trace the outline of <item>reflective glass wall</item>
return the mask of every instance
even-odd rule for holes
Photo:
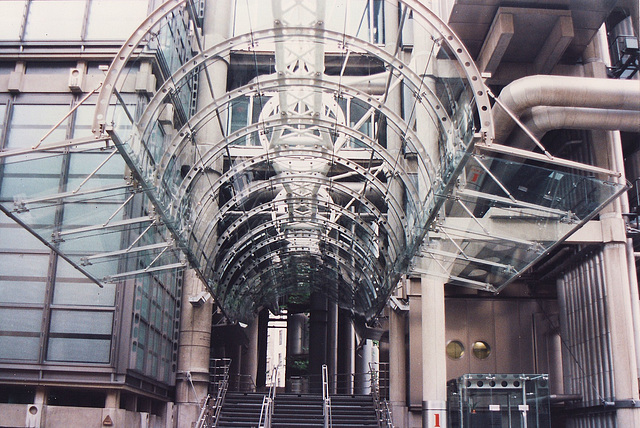
[[[95,382],[101,375],[110,382],[127,373],[126,382],[139,387],[146,381],[164,384],[157,394],[167,394],[175,380],[182,274],[179,262],[173,268],[143,270],[153,264],[162,265],[162,252],[170,254],[166,228],[155,219],[153,205],[137,187],[125,162],[109,142],[93,139],[92,126],[97,88],[118,48],[160,1],[125,0],[10,0],[0,2],[0,52],[4,54],[0,67],[0,126],[0,152],[23,153],[0,157],[0,303],[0,365],[9,376],[19,366],[28,379],[30,370],[58,370],[63,365],[70,381],[79,378],[73,372],[90,372],[88,379]],[[131,64],[126,71],[131,75],[139,75],[140,85],[123,88],[117,101],[128,108],[124,113],[135,120],[157,83],[183,62],[192,49],[189,44],[178,46],[173,42],[176,33],[186,37],[189,19],[182,8],[167,18],[168,25],[149,42],[149,55],[144,63]],[[180,99],[181,115],[187,116],[195,103],[190,90]],[[11,54],[20,51],[30,53],[23,61]],[[31,150],[40,146],[54,147],[38,153]],[[128,372],[138,380],[130,382]]]

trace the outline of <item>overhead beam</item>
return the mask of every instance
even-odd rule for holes
[[[514,34],[514,23],[512,14],[498,11],[492,23],[487,36],[478,56],[477,65],[481,73],[494,73],[497,69],[505,53]]]
[[[537,73],[542,74],[547,74],[551,72],[553,68],[559,61],[574,37],[573,22],[570,15],[559,16],[550,34],[547,38],[544,44],[540,50],[534,62],[534,67]]]
[[[464,239],[472,241],[496,241],[507,235],[517,240],[521,240],[527,237],[535,236],[537,242],[552,242],[558,240],[558,232],[550,228],[540,227],[530,219],[524,218],[501,219],[483,218],[477,219],[492,235],[478,233],[473,227],[472,220],[466,217],[447,217],[441,224],[454,239]],[[600,243],[604,240],[600,220],[590,220],[563,241],[569,244],[585,244]],[[431,232],[429,235],[431,239],[447,239],[438,232]],[[568,232],[571,225],[567,225]],[[464,230],[469,232],[460,233]]]

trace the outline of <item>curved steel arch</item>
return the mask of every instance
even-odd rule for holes
[[[247,212],[242,214],[240,218],[235,221],[225,229],[225,235],[229,236],[234,232],[252,217],[264,211],[276,203],[269,202],[260,205]],[[358,224],[366,232],[371,236],[375,236],[374,231],[368,226],[366,222],[359,222],[360,218],[360,213],[356,213],[348,210],[338,204],[326,202],[321,205],[336,209],[340,216],[351,220],[354,224]],[[326,221],[320,221],[320,224],[335,230],[344,232],[345,236],[351,236],[350,232],[334,221],[328,220]],[[230,257],[234,255],[233,252],[227,252],[219,265],[223,266],[228,262]],[[384,228],[387,238],[397,242],[392,232]],[[209,246],[209,242],[210,238],[204,238],[202,242],[201,246],[205,247]],[[396,256],[397,245],[389,245],[393,252],[392,256]],[[203,234],[204,237],[212,236],[212,227],[207,229],[208,233]],[[286,223],[282,220],[272,219],[274,224]],[[292,198],[294,201],[304,199],[302,198]],[[220,276],[216,274],[213,278],[215,279]],[[261,229],[257,228],[256,231],[257,234]],[[269,225],[266,221],[263,225]],[[284,213],[280,215],[284,218]],[[241,245],[238,241],[237,245]],[[219,239],[223,239],[221,236]]]
[[[393,269],[408,262],[399,253],[403,247],[416,248],[423,235],[413,237],[411,227],[424,228],[423,222],[435,213],[420,211],[438,206],[436,191],[443,191],[443,182],[451,178],[441,176],[436,165],[442,166],[442,159],[431,159],[417,134],[408,123],[380,100],[362,91],[325,79],[258,77],[253,88],[250,84],[216,98],[212,92],[213,101],[190,118],[172,140],[162,144],[158,150],[147,145],[162,105],[178,94],[190,75],[197,73],[243,42],[270,39],[279,43],[292,37],[300,41],[340,42],[381,60],[388,68],[389,82],[403,83],[414,95],[416,104],[426,111],[425,120],[432,120],[441,144],[466,144],[440,98],[412,68],[384,50],[354,37],[322,28],[282,27],[275,28],[233,38],[202,52],[184,65],[163,83],[134,128],[133,141],[144,150],[136,167],[149,192],[158,193],[152,199],[164,216],[174,221],[168,225],[192,260],[202,260],[202,264],[194,266],[202,272],[218,272],[221,278],[227,277],[231,289],[238,285],[232,278],[248,261],[237,253],[255,250],[266,237],[267,226],[252,228],[253,217],[273,206],[270,202],[261,205],[248,216],[238,218],[224,231],[217,231],[234,209],[245,209],[245,200],[259,202],[260,192],[269,189],[285,189],[299,195],[311,192],[309,198],[290,198],[291,206],[328,208],[315,192],[319,190],[336,195],[344,195],[349,202],[345,208],[335,203],[331,211],[362,228],[362,236],[350,231],[335,241],[335,249],[348,240],[360,247],[361,255],[354,255],[353,260],[361,261],[360,271],[364,274],[366,266],[374,267],[375,282],[385,295],[391,291],[383,289],[397,273]],[[276,133],[291,126],[290,119],[260,121],[255,127],[249,126],[198,151],[203,158],[190,164],[184,180],[177,179],[175,165],[188,152],[185,148],[199,130],[215,118],[237,98],[269,91],[278,93],[302,87],[316,94],[335,94],[349,97],[386,119],[385,125],[400,143],[411,146],[418,152],[419,174],[415,185],[404,164],[396,159],[401,152],[390,154],[377,141],[356,130],[321,117],[308,120],[296,116],[294,126],[311,129],[325,136],[340,133],[341,138],[357,138],[376,161],[381,162],[385,180],[379,178],[377,169],[373,172],[336,152],[304,149],[271,151],[242,161],[222,173],[215,183],[204,183],[210,176],[207,170],[208,162],[222,159],[220,155],[234,138],[268,129]],[[414,11],[414,19],[435,35],[434,44],[447,44],[460,65],[458,69],[465,93],[471,88],[470,100],[475,102],[482,132],[489,140],[493,134],[488,98],[477,70],[461,43],[442,21],[417,1],[398,2]],[[278,175],[237,190],[220,208],[214,205],[222,186],[234,183],[236,178],[256,170],[256,166],[273,161],[274,155],[285,156],[288,162],[299,159],[309,162],[315,158],[333,166],[339,166],[372,193],[364,194],[328,177],[299,170],[274,170]],[[169,14],[188,1],[167,1],[145,21],[124,45],[108,71],[94,114],[93,131],[98,137],[104,133],[110,100],[127,63],[148,33]],[[360,219],[358,213],[346,214],[352,202],[379,218],[375,230]],[[378,234],[388,241],[381,257],[385,263],[382,269],[369,258]],[[289,223],[290,228],[303,235],[306,227],[314,224],[306,214],[300,214]],[[226,249],[237,230],[244,233],[229,249],[236,251],[227,264],[219,264],[219,252]],[[373,283],[368,283],[374,292],[358,297],[379,309],[380,305]],[[382,199],[388,218],[384,218],[371,194]],[[466,122],[473,121],[464,107],[456,113]],[[195,202],[190,191],[195,188],[204,196]],[[317,239],[317,244],[329,245],[331,237]],[[341,278],[341,271],[324,266],[329,271]],[[147,186],[152,173],[155,186]],[[273,224],[287,224],[275,217]],[[339,224],[331,224],[331,230],[338,230]],[[214,219],[206,218],[207,213],[215,213]],[[266,253],[259,260],[269,260]],[[262,263],[255,260],[251,266]]]
[[[176,134],[172,140],[159,163],[161,174],[171,158],[176,156],[176,152],[188,144],[192,132],[196,132],[208,123],[204,121],[214,119],[208,116],[216,113],[224,104],[215,101],[200,109]],[[425,173],[433,180],[430,176],[431,171],[436,169],[435,164],[420,144],[415,144],[420,140],[413,130],[409,128],[403,119],[384,104],[377,103],[374,107],[390,120],[387,124],[392,126],[404,140],[411,143],[413,148],[419,153],[420,162],[426,162],[430,165],[425,166]],[[283,126],[289,123],[285,117],[256,123],[243,128],[215,143],[202,156],[204,160],[209,160],[204,156],[215,149],[221,150],[234,138],[241,138],[251,132],[258,132],[266,128]],[[344,133],[352,132],[362,136],[361,141],[366,144],[376,145],[381,153],[385,151],[378,143],[364,134],[340,124],[320,118],[314,118],[312,123],[300,118],[297,123],[320,125],[325,124],[326,128],[331,130],[342,129]],[[314,83],[319,89],[329,89],[335,92],[339,91],[365,103],[370,103],[371,96],[362,91],[332,82],[323,82],[322,84]],[[257,88],[252,91],[245,92],[245,87],[229,92],[223,97],[229,102],[244,96],[248,93],[257,92]],[[281,83],[275,79],[266,83],[274,86],[262,87],[260,91],[268,90],[273,88],[277,89],[282,87]],[[299,79],[300,84],[307,79]],[[186,187],[189,183],[185,183],[182,188]],[[191,125],[191,120],[197,123]],[[299,85],[291,85],[295,88]]]
[[[353,171],[359,172],[361,177],[369,180],[368,182],[376,183],[375,187],[383,198],[391,200],[393,207],[398,213],[406,211],[400,208],[400,201],[397,201],[395,197],[387,195],[385,183],[379,181],[375,175],[363,169],[363,167],[355,166]],[[200,208],[196,214],[190,219],[194,222],[198,221],[202,214],[208,210],[208,204],[212,202],[221,186],[225,185],[228,181],[224,181],[222,176],[213,186],[206,191],[207,197],[204,201],[200,200]],[[226,211],[232,210],[233,206],[229,203],[234,202],[233,198],[223,206],[219,208],[213,219],[207,219],[206,221],[213,224],[218,219],[226,215]],[[256,165],[256,160],[267,163],[268,159],[268,155],[264,154],[247,160],[242,163]],[[362,195],[355,194],[352,192],[348,195],[361,202],[368,207],[370,202]],[[329,185],[325,188],[338,189],[346,189],[345,185],[339,182],[329,181]],[[333,159],[337,164],[349,166],[348,159],[336,156]],[[306,155],[315,155],[319,158],[322,158],[323,152],[316,152],[309,150],[304,153]],[[257,192],[267,187],[273,186],[274,182],[267,184],[265,179],[265,183],[256,189]],[[252,193],[246,188],[244,193],[249,195]],[[402,218],[399,214],[397,219],[402,220]],[[413,189],[410,185],[408,189]]]
[[[264,222],[259,226],[252,230],[253,234],[246,235],[226,252],[223,259],[214,267],[215,269],[211,276],[212,280],[220,281],[229,269],[234,269],[234,264],[243,262],[242,257],[234,262],[233,261],[238,255],[248,250],[256,251],[264,247],[270,239],[259,241],[252,245],[244,245],[254,240],[253,239],[255,235],[261,234],[261,232],[282,226],[287,226],[286,223],[276,219]],[[333,231],[346,237],[353,243],[349,246],[358,250],[353,254],[362,259],[376,259],[376,256],[372,253],[367,241],[363,241],[355,234],[341,225],[334,222],[315,219],[307,221],[311,224],[316,225],[320,228],[324,228],[323,235],[318,241],[321,242],[333,240],[330,234]],[[310,232],[300,231],[300,238],[313,237],[318,235]],[[364,223],[360,223],[359,226],[364,229],[369,229],[368,232],[374,232]],[[384,250],[379,250],[378,258],[384,255]],[[351,221],[356,222],[357,216],[351,215]],[[256,212],[262,211],[262,207],[257,207],[261,210],[256,209]],[[289,238],[281,237],[280,239],[284,240]],[[303,235],[307,232],[308,236]],[[390,257],[384,257],[386,260]]]
[[[230,269],[232,270],[231,274],[235,274],[242,267],[247,260],[252,260],[254,253],[259,251],[276,243],[280,243],[284,244],[285,239],[279,236],[275,236],[261,241],[253,247],[247,248],[252,254],[243,253]],[[359,271],[367,271],[382,274],[382,270],[376,269],[375,264],[370,261],[377,259],[367,248],[368,253],[348,260],[343,257],[338,257],[342,260],[348,261],[362,267]],[[336,249],[344,251],[349,253],[354,250],[354,245],[350,245],[344,241],[327,235],[319,242],[322,244],[332,246]],[[279,247],[277,251],[286,251]],[[221,280],[223,276],[219,276],[218,279]],[[338,255],[337,251],[332,253]],[[229,281],[224,282],[228,285]],[[272,253],[268,253],[265,257]],[[303,235],[301,239],[305,238]]]
[[[157,112],[163,101],[185,83],[179,84],[192,73],[199,71],[201,67],[206,67],[212,63],[218,61],[236,47],[249,41],[270,40],[278,35],[274,29],[256,31],[250,35],[243,34],[233,37],[200,53],[174,72],[172,76],[164,81],[145,109],[138,121],[142,126],[141,134],[145,135],[147,126],[153,119],[153,114]],[[430,105],[434,111],[439,110],[443,112],[444,116],[436,115],[441,125],[447,122],[452,123],[444,105],[428,86],[423,86],[423,78],[399,59],[383,49],[355,37],[328,30],[323,30],[322,37],[318,37],[317,31],[306,28],[300,27],[296,36],[313,40],[323,40],[328,39],[348,45],[352,45],[381,60],[391,68],[402,76],[402,80],[410,83],[414,93],[424,91],[420,96],[434,99],[434,105]],[[253,91],[264,91],[269,88],[265,86],[271,79],[279,85],[283,79],[272,76],[259,76],[256,81],[230,91],[219,98],[228,101],[232,94],[236,92]],[[321,83],[335,83],[340,87],[349,88],[346,84],[329,80],[319,80],[306,77],[299,79],[307,81],[309,85]]]
[[[246,269],[239,275],[247,279],[259,276],[270,268],[262,269],[255,269],[261,264],[271,259],[276,255],[282,259],[292,253],[301,252],[306,252],[307,248],[301,245],[297,246],[294,245],[289,248],[281,248],[270,251],[268,254],[256,258],[252,258],[247,265],[243,264],[241,268]],[[311,253],[312,256],[322,256],[327,257],[336,262],[336,267],[343,267],[350,270],[354,269],[361,273],[371,275],[371,281],[377,284],[381,284],[377,279],[381,277],[374,271],[370,271],[370,267],[360,262],[360,259],[351,260],[343,258],[336,252],[323,252],[320,254]],[[240,284],[240,279],[234,275],[218,286],[225,291],[238,289]],[[254,272],[253,276],[246,276],[250,272]],[[226,294],[222,294],[222,299],[226,298]],[[331,245],[332,241],[326,241]],[[344,278],[344,275],[340,275]]]
[[[237,131],[215,145],[211,146],[191,168],[196,174],[187,174],[174,198],[179,201],[185,198],[188,189],[193,186],[194,181],[202,174],[204,166],[220,153],[226,149],[229,140],[233,138],[240,139],[253,133],[258,132],[264,127],[271,129],[286,123],[287,119],[275,119],[259,123],[257,123]],[[336,125],[332,122],[314,119],[309,124],[326,123],[328,129],[332,129],[357,139],[366,146],[367,151],[375,151],[376,155],[397,171],[396,174],[407,188],[418,194],[416,187],[408,177],[408,173],[404,168],[402,164],[398,164],[385,149],[372,139],[358,131],[343,125]],[[274,154],[266,151],[264,154],[250,158],[232,167],[221,175],[220,180],[229,180],[233,174],[242,173],[244,169],[248,169],[256,163],[270,159]],[[339,160],[345,159],[345,163],[356,164],[352,161],[337,155],[333,152],[322,152],[334,159]],[[307,124],[305,120],[298,121],[303,125]]]
[[[212,250],[212,254],[217,254],[220,250],[224,241],[230,238],[235,228],[235,227],[239,227],[241,222],[238,222],[238,225],[228,227],[223,234],[218,237],[216,244]],[[371,204],[368,208],[369,208],[373,215],[379,218],[382,218],[381,214],[376,207]],[[269,187],[272,183],[260,183],[260,185],[256,186],[256,189],[263,189]],[[354,192],[350,189],[345,186],[340,186],[345,193],[350,194],[354,197]],[[384,225],[388,223],[388,220],[381,219],[380,222]],[[296,178],[298,179],[301,177],[297,176]]]
[[[92,129],[97,136],[104,134],[108,107],[117,82],[126,65],[148,33],[173,11],[186,5],[189,0],[168,0],[151,13],[138,27],[122,46],[108,70],[97,100]],[[415,17],[420,17],[442,36],[445,43],[450,46],[459,63],[464,65],[463,70],[475,94],[481,101],[478,105],[478,112],[481,119],[481,128],[491,142],[494,134],[489,98],[485,90],[481,75],[469,53],[462,42],[449,26],[418,0],[399,0],[399,5],[403,4],[409,7],[414,15],[414,20],[418,21]],[[244,42],[252,40],[254,34],[247,34]],[[349,35],[343,34],[346,39]]]

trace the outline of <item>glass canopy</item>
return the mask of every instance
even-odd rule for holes
[[[192,2],[175,0],[166,2],[142,23],[120,50],[96,95],[88,95],[84,105],[95,105],[92,136],[57,142],[28,141],[3,153],[5,181],[12,168],[18,174],[48,167],[49,163],[81,159],[76,185],[61,189],[56,182],[2,195],[2,209],[99,284],[142,275],[157,275],[190,266],[196,270],[229,318],[248,321],[260,307],[275,307],[289,294],[319,291],[369,321],[380,312],[402,275],[412,272],[443,276],[446,282],[493,291],[500,289],[624,190],[624,186],[607,181],[610,177],[524,158],[476,152],[475,145],[491,146],[493,131],[490,103],[480,75],[461,42],[444,23],[417,1],[345,0],[286,0],[237,2],[229,37],[216,44],[197,35],[202,21]],[[49,221],[54,216],[63,216],[62,224]]]

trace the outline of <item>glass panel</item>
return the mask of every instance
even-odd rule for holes
[[[108,363],[110,360],[111,340],[65,338],[51,337],[48,342],[48,347],[47,360],[52,361],[84,362],[88,363]]]
[[[25,33],[25,40],[80,40],[81,36],[82,25],[84,20],[86,0],[31,0]]]
[[[0,276],[15,277],[33,277],[46,279],[48,270],[49,260],[49,255],[16,254],[2,254],[2,263],[0,263]]]
[[[86,279],[84,275],[71,266],[60,258],[58,265],[53,300],[54,304],[80,305],[93,306],[113,306],[115,302],[115,295],[116,285],[113,283],[105,283],[102,289],[96,284]]]
[[[3,249],[14,250],[38,250],[42,252],[48,252],[49,250],[40,240],[6,215],[0,214],[0,245]],[[53,220],[51,217],[51,223]]]
[[[20,36],[20,31],[23,21],[23,17],[27,0],[5,0],[0,3],[0,40],[19,40]]]
[[[40,304],[43,304],[45,299],[45,292],[46,282],[25,281],[23,280],[17,281],[10,281],[0,279],[0,303]]]
[[[15,360],[36,361],[38,358],[40,341],[38,337],[6,336],[0,335],[0,359]]]
[[[0,194],[3,198],[14,199],[19,196],[30,197],[37,195],[54,194],[58,192],[62,162],[62,154],[50,153],[36,153],[16,156],[5,159],[4,171],[1,184]],[[63,105],[28,105],[18,104],[13,107],[10,129],[8,133],[7,149],[27,148],[35,146],[44,136],[65,114],[69,110],[69,106]],[[64,139],[66,135],[66,127],[64,122],[50,135],[46,141],[59,141]]]
[[[112,330],[113,312],[67,310],[52,309],[51,320],[50,333],[73,333],[91,335],[95,334],[110,335]]]
[[[28,332],[39,333],[41,329],[42,317],[42,309],[0,308],[0,331],[5,332]]]
[[[506,159],[484,156],[472,158],[464,172],[462,183],[455,191],[456,197],[445,205],[446,219],[441,222],[442,236],[437,232],[430,235],[435,244],[427,251],[432,260],[432,273],[443,275],[450,267],[451,283],[493,290],[492,286],[502,287],[533,262],[547,253],[552,246],[566,237],[586,221],[608,201],[625,189],[622,185],[577,172]]]
[[[126,40],[147,15],[148,4],[148,0],[91,0],[86,37],[87,40]]]

